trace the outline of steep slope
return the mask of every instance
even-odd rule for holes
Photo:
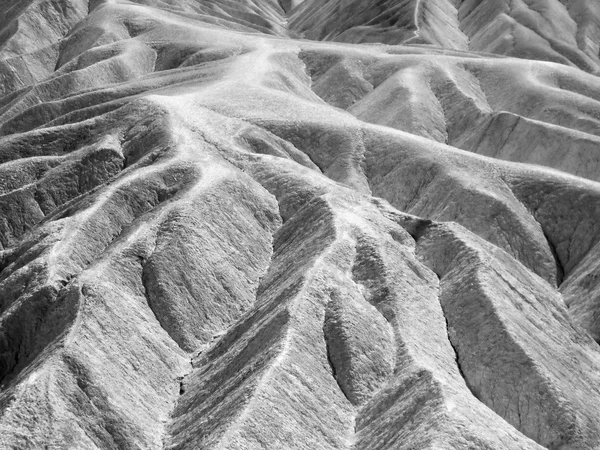
[[[392,0],[373,3],[360,0],[332,0],[323,4],[316,0],[306,0],[291,11],[290,28],[306,38],[356,43],[413,44],[430,44],[454,50],[467,50],[497,54],[527,59],[550,61],[576,67],[596,74],[600,68],[599,50],[600,38],[600,8],[596,2],[584,0],[455,0]]]
[[[361,0],[346,1],[340,0],[324,3],[314,0],[305,0],[302,4],[291,12],[290,28],[310,39],[339,41],[356,43],[379,42],[391,44],[410,43],[421,43],[432,44],[455,49],[466,49],[468,44],[467,37],[461,32],[456,6],[452,0],[433,1],[427,0],[385,0],[374,3]]]
[[[6,96],[28,87],[50,76],[54,70],[58,58],[60,42],[73,26],[83,19],[87,13],[87,2],[66,0],[62,1],[41,0],[4,0],[0,4],[3,13],[0,19],[0,74],[2,81],[0,88],[0,96]]]
[[[461,2],[459,10],[461,27],[469,38],[470,49],[526,58],[552,61],[574,66],[590,72],[597,72],[599,63],[597,47],[600,37],[598,26],[600,22],[600,11],[594,2],[568,1],[557,0],[543,1],[532,0],[495,2],[486,0],[481,2],[469,0]]]
[[[476,43],[466,22],[511,37],[497,22],[496,4],[483,8],[468,2],[281,2],[255,0],[244,2],[93,2],[75,17],[76,3],[66,5],[58,22],[38,13],[43,3],[9,4],[2,47],[4,63],[28,55],[29,77],[5,84],[0,113],[0,442],[1,448],[143,449],[232,448],[346,449],[591,449],[600,447],[600,359],[596,256],[600,247],[599,80],[570,59],[559,64],[537,54],[529,61],[470,51]],[[526,3],[544,18],[538,31],[569,43],[594,73],[595,5],[587,2],[548,2]],[[54,53],[46,59],[27,47],[37,39],[14,25],[44,16],[59,28],[39,29]],[[357,45],[369,41],[428,45]]]

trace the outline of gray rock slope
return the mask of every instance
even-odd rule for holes
[[[144,1],[4,0],[0,2],[0,227],[0,449],[534,449],[571,450],[600,449],[600,85],[600,11],[595,1],[343,0]]]

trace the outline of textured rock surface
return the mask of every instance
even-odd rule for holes
[[[6,1],[0,1],[0,232],[0,447],[8,449],[512,449],[584,450],[600,448],[600,262],[600,59],[600,10],[595,1],[314,0],[174,1]]]

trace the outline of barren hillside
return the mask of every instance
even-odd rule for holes
[[[600,3],[593,0],[73,0],[0,0],[0,449],[172,449],[435,450],[600,449]]]

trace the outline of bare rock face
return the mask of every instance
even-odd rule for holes
[[[0,449],[352,449],[357,450],[520,449],[583,450],[600,448],[600,285],[598,256],[600,251],[600,9],[595,1],[308,0],[180,1],[35,1],[0,1],[0,317]]]

